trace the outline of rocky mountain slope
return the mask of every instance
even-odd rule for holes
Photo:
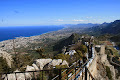
[[[64,60],[60,59],[36,59],[34,63],[33,62],[32,66],[27,65],[25,72],[26,71],[36,71],[43,70],[43,68],[48,69],[52,68],[58,65],[65,65],[69,67],[68,64],[68,62]],[[13,73],[14,74],[10,73],[12,74],[8,74],[8,76],[3,79],[6,80],[7,80],[8,77],[8,80],[16,80],[15,76],[16,77],[17,75],[17,80],[23,80],[27,79],[28,80],[32,80],[34,75],[32,72],[27,72],[29,73],[16,73],[16,75]],[[36,72],[35,74],[36,76],[41,74]],[[17,71],[13,71],[16,72],[21,72],[19,70],[15,70]],[[3,76],[4,78],[4,75]]]
[[[78,42],[78,40],[80,37],[80,35],[75,33],[73,34],[69,37],[61,40],[55,44],[54,49],[55,50],[60,50],[65,46],[71,45],[72,44],[76,44],[74,43]]]
[[[108,34],[119,34],[120,32],[120,20],[115,20],[114,22],[108,23],[104,23],[100,25],[93,27],[92,27],[86,30],[88,31],[88,32],[95,35]]]
[[[105,55],[105,45],[101,45],[101,49],[99,53],[98,51],[96,58],[97,56],[97,62],[96,60],[97,65],[96,69],[97,67],[97,75],[96,73],[95,77],[97,80],[118,80],[120,79],[120,77],[117,79],[116,76],[116,71],[118,71],[114,68],[113,64],[112,66],[108,60],[107,55],[106,53]]]

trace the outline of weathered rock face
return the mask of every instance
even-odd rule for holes
[[[97,67],[96,67],[97,68],[97,74],[95,76],[97,80],[109,80],[108,76],[106,76],[108,74],[106,73],[106,66],[108,66],[110,68],[111,74],[112,75],[112,78],[113,80],[117,80],[117,79],[115,78],[116,74],[115,74],[115,69],[114,66],[111,65],[109,62],[107,58],[107,55],[105,54],[105,46],[103,45],[100,46],[100,52],[98,53],[98,55],[97,55]],[[119,80],[119,79],[118,80]]]
[[[54,60],[50,59],[36,59],[34,63],[33,62],[32,66],[27,65],[26,70],[27,71],[34,71],[43,70],[44,67],[48,67],[46,68],[47,70],[49,66],[49,69],[52,68],[57,65],[67,65],[68,67],[68,64],[66,60],[62,61],[62,59],[52,59]],[[16,73],[17,79],[18,80],[25,80],[25,78],[29,80],[31,80],[33,76],[33,74],[32,72],[27,72],[25,73]],[[15,74],[8,74],[8,80],[16,80]],[[39,72],[35,72],[35,75],[34,76],[39,75]],[[17,70],[16,70],[15,72],[21,72]],[[7,80],[7,78],[6,76],[4,80]],[[4,74],[3,77],[5,76]]]
[[[29,73],[25,73],[27,79],[32,79],[33,75],[33,73],[31,72],[27,72]],[[26,71],[35,71],[35,68],[32,66],[27,65]]]
[[[4,80],[16,80],[17,77],[17,80],[25,80],[25,76],[24,73],[16,73],[16,76],[14,72],[13,74],[7,74],[7,77],[6,76]],[[21,72],[17,70],[15,72]],[[8,79],[7,78],[8,78]]]
[[[49,64],[48,66],[51,65],[53,66],[60,65],[61,62],[62,64],[62,59],[53,59]]]
[[[27,65],[26,71],[35,71],[35,68],[31,66]]]
[[[33,63],[32,66],[33,66],[35,70],[39,70],[38,66],[37,65]]]
[[[7,74],[7,77],[6,76],[4,80],[7,80],[8,77],[9,80],[16,80],[15,75],[15,73],[11,74]],[[4,75],[3,74],[3,76],[4,76]]]
[[[44,69],[50,69],[56,66],[57,65],[61,65],[62,63],[62,59],[53,59],[51,62],[44,66]]]
[[[68,62],[65,60],[64,60],[61,65],[65,65],[69,66]]]
[[[13,60],[11,55],[4,51],[0,50],[0,57],[4,57],[2,58],[6,59],[8,66],[11,67],[12,63]]]
[[[51,62],[44,66],[44,69],[50,69],[58,65],[67,65],[69,68],[68,62],[65,60],[62,61],[62,59],[53,59]]]
[[[44,70],[43,69],[44,66],[52,61],[52,59],[39,59],[35,60],[35,62],[36,66],[37,65],[40,70]]]
[[[66,60],[63,61],[62,59],[52,59],[54,60],[50,59],[39,59],[35,60],[35,61],[32,65],[35,69],[36,70],[43,70],[43,67],[45,69],[49,69],[57,65],[67,65],[68,67],[68,64]]]

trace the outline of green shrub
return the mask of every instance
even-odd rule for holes
[[[66,65],[56,65],[56,67],[55,65],[56,69],[65,68],[69,67]]]
[[[80,59],[81,58],[83,57],[83,53],[79,50],[77,50],[77,55],[78,53]]]
[[[21,71],[24,71],[25,70],[25,66],[30,65],[33,63],[32,57],[28,55],[24,54],[16,54],[18,55],[14,56],[13,57],[14,62],[12,67],[16,68],[13,70],[18,69]]]
[[[39,80],[42,80],[43,77],[43,80],[46,80],[47,78],[45,71],[42,72],[44,73],[40,72],[40,75]]]
[[[40,56],[40,58],[45,58],[47,56],[42,53],[45,51],[43,48],[40,48],[36,50],[37,54],[38,52]]]
[[[56,69],[64,68],[68,68],[68,66],[66,65],[58,65],[57,64]],[[66,70],[65,72],[61,74],[62,78],[61,80],[64,80],[68,77],[64,75],[67,75],[66,71],[67,72]],[[55,71],[54,73],[59,75],[58,70],[57,73]],[[62,69],[61,72],[62,72],[66,69]]]
[[[107,65],[106,67],[106,71],[107,75],[105,76],[109,76],[107,77],[111,80],[113,80],[112,77],[110,69]]]
[[[54,55],[54,59],[60,59],[64,60],[69,61],[70,57],[70,55],[59,54],[55,56]]]
[[[11,71],[10,70],[10,68],[7,63],[5,59],[2,58],[4,57],[0,57],[0,73],[7,72]]]
[[[72,46],[74,50],[77,50],[75,51],[80,50],[83,54],[87,52],[87,47],[86,46],[79,43],[80,44],[77,44],[73,46]]]

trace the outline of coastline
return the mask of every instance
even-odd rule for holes
[[[51,31],[45,32],[39,34],[27,36],[21,36],[12,38],[14,39],[10,38],[12,39],[0,40],[0,44],[2,42],[11,40],[19,38],[27,38],[31,37],[40,36],[44,34],[46,34],[54,32],[65,29],[65,26],[61,26],[61,29]]]
[[[22,37],[24,36],[20,37],[22,36],[18,37],[15,37],[14,41],[15,45],[15,48],[20,49],[21,48],[25,48],[23,49],[30,47],[30,46],[33,47],[34,46],[35,47],[45,45],[59,41],[59,40],[70,36],[71,34],[76,33],[81,33],[79,34],[83,33],[84,29],[74,28],[72,28],[68,26],[63,26],[61,29],[53,31],[49,31],[41,34],[39,35],[30,36]],[[10,53],[11,51],[12,53],[13,47],[13,39],[7,39],[9,40],[0,41],[0,50],[3,50]]]
[[[61,29],[56,31],[51,31],[44,33],[40,34],[42,35],[38,35],[27,37],[17,37],[14,39],[15,43],[15,48],[22,48],[20,47],[24,48],[22,47],[26,48],[30,46],[32,46],[32,44],[39,44],[39,46],[43,44],[48,44],[50,42],[54,42],[67,37],[71,35],[73,33],[67,32],[68,31],[64,28]],[[13,39],[9,39],[9,40],[0,41],[0,50],[5,51],[11,53],[13,50]]]

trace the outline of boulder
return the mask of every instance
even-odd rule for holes
[[[52,59],[39,59],[35,60],[35,62],[36,66],[37,65],[40,70],[44,70],[43,69],[44,66],[52,61]]]
[[[16,80],[17,77],[17,80],[25,80],[25,74],[24,73],[16,73],[16,76],[15,73],[12,73],[12,74],[7,74],[7,77],[5,76],[4,80]],[[17,70],[15,72],[21,72]],[[7,79],[8,78],[8,79]]]
[[[54,59],[49,63],[48,67],[50,65],[54,66],[59,65],[62,63],[62,59]]]
[[[17,79],[18,80],[25,80],[25,74],[23,73],[16,73]],[[15,72],[21,72],[17,70],[16,70]]]
[[[63,60],[61,59],[53,59],[51,62],[44,66],[44,69],[50,69],[56,66],[57,65],[67,65],[69,68],[69,66],[66,60],[61,61]]]
[[[27,65],[26,71],[35,71],[35,68],[31,66]]]
[[[39,69],[37,65],[33,63],[32,65],[37,72]]]
[[[15,73],[11,73],[13,74],[2,75],[5,76],[4,80],[8,80],[6,79],[11,80],[16,80]],[[23,78],[23,80],[24,80],[24,79]]]
[[[32,72],[28,72],[26,73],[25,74],[27,79],[32,79],[33,75],[33,73]],[[35,68],[31,66],[27,65],[26,71],[35,71]]]
[[[61,65],[67,65],[69,68],[68,62],[65,60],[64,59]]]

